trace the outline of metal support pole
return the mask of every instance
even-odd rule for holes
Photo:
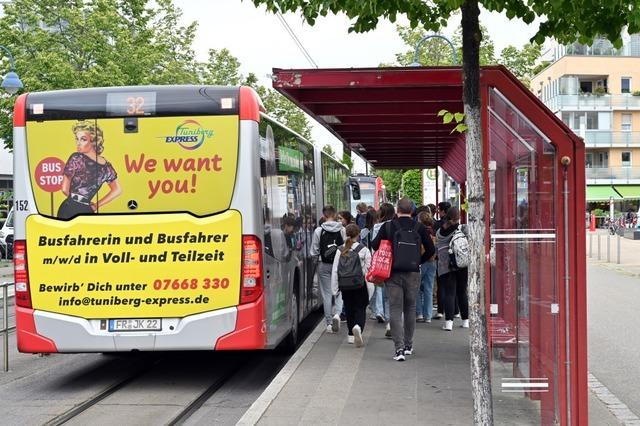
[[[593,256],[593,233],[589,233],[589,258],[592,258]]]
[[[610,254],[611,248],[611,235],[609,232],[607,235],[607,262],[610,263],[611,261],[611,252]]]
[[[439,185],[439,181],[438,176],[439,178],[439,172],[438,167],[440,166],[436,166],[435,170],[436,190],[436,206],[440,203],[439,197],[440,190]]]
[[[561,160],[563,167],[563,204],[564,228],[563,232],[564,246],[564,278],[565,330],[565,363],[567,408],[567,424],[572,426],[572,381],[571,348],[571,334],[570,327],[571,322],[570,305],[571,307],[570,298],[571,292],[570,261],[569,250],[570,246],[569,239],[569,200],[568,177],[568,167],[571,161],[569,157],[564,156]]]
[[[452,64],[455,65],[457,64],[457,56],[456,49],[452,42],[447,38],[441,35],[437,34],[428,35],[423,37],[417,44],[415,50],[413,61],[409,66],[421,66],[420,59],[420,50],[423,43],[432,38],[438,38],[443,40],[448,43],[452,50]]]
[[[598,234],[598,242],[597,247],[598,251],[597,258],[599,260],[601,260],[601,234]]]
[[[9,59],[10,61],[10,71],[15,71],[15,62],[13,56],[8,49],[4,46],[0,45],[0,49],[4,52]]]
[[[4,331],[3,342],[3,357],[4,371],[8,373],[9,367],[9,341],[8,308],[8,301],[7,303],[8,295],[8,287],[5,282],[3,286],[3,327]]]
[[[617,264],[620,264],[621,248],[621,237],[618,233],[617,235]]]

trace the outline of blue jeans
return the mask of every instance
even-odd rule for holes
[[[416,313],[418,316],[422,315],[425,320],[431,319],[433,307],[433,288],[436,270],[436,261],[427,261],[421,265],[420,269],[421,273],[421,289],[417,298],[416,309]]]
[[[374,314],[378,315],[382,315],[388,322],[389,318],[389,303],[387,298],[385,292],[384,286],[376,286],[374,297],[373,295],[374,301],[373,310]]]

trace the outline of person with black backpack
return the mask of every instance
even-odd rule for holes
[[[436,234],[436,243],[438,258],[437,273],[439,277],[440,287],[443,291],[445,322],[442,329],[446,331],[452,331],[456,302],[459,308],[462,321],[461,328],[469,328],[469,311],[467,290],[468,268],[470,257],[467,237],[460,228],[459,223],[460,216],[459,211],[456,207],[451,207],[447,213],[447,219]]]
[[[440,274],[437,274],[435,283],[437,303],[437,311],[433,318],[437,320],[444,317],[444,291],[440,282]],[[438,202],[437,211],[438,220],[435,220],[433,227],[433,232],[436,233],[445,222],[446,224],[446,214],[451,205],[448,201]],[[433,217],[436,218],[435,214]]]
[[[326,220],[320,226],[315,229],[312,240],[311,253],[312,257],[319,257],[318,272],[318,277],[321,295],[322,295],[325,320],[326,324],[326,331],[330,333],[339,331],[340,325],[340,313],[342,310],[343,302],[340,293],[335,298],[335,308],[332,302],[333,294],[331,286],[331,276],[334,259],[339,247],[344,244],[346,237],[345,230],[341,223],[336,221],[336,210],[332,205],[328,205],[323,208],[323,216]]]
[[[397,218],[382,226],[372,243],[372,247],[377,250],[382,240],[390,240],[393,252],[393,260],[390,278],[385,283],[385,290],[389,299],[391,332],[395,348],[393,359],[397,361],[404,361],[406,355],[413,355],[412,345],[416,319],[416,300],[420,284],[420,265],[432,257],[435,252],[435,247],[423,224],[415,222],[412,218],[412,201],[405,197],[398,201],[397,208]]]
[[[362,336],[366,321],[366,308],[373,293],[373,285],[366,282],[365,278],[371,263],[371,254],[368,248],[361,243],[357,241],[360,234],[360,230],[357,224],[349,224],[346,228],[346,234],[347,238],[345,244],[340,246],[335,255],[332,270],[332,290],[334,295],[341,293],[344,304],[348,329],[348,343],[360,348],[364,343]]]

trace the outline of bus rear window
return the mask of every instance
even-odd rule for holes
[[[9,212],[9,213],[6,220],[5,225],[7,227],[13,228],[14,226],[14,214],[13,207]]]

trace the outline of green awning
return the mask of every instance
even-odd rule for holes
[[[624,199],[640,199],[640,185],[616,185],[615,190],[620,194],[621,194]]]
[[[614,200],[621,200],[622,198],[614,189],[611,185],[587,185],[586,198],[587,202],[604,201],[608,201],[612,196]]]

